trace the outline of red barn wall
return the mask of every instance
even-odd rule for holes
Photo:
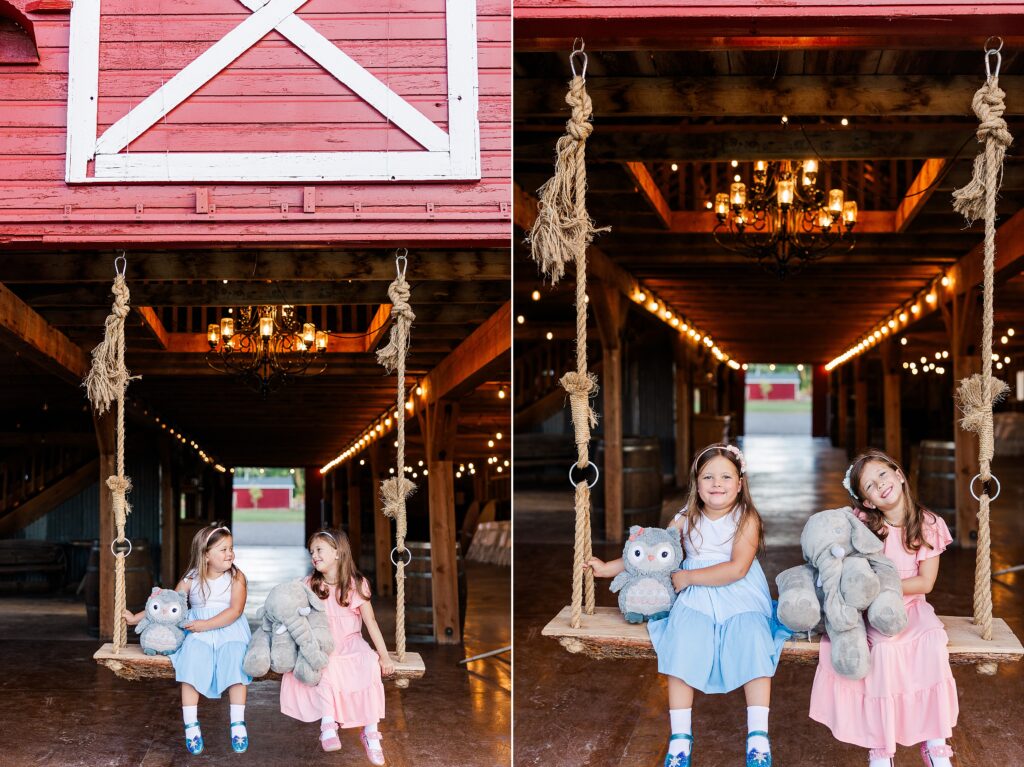
[[[41,56],[38,64],[0,66],[0,242],[51,243],[330,242],[339,243],[507,245],[510,225],[511,23],[508,0],[477,0],[477,20],[481,180],[464,182],[128,183],[66,184],[65,175],[69,14],[29,14]],[[404,150],[419,146],[277,32],[271,32],[130,145],[135,152]],[[250,14],[237,0],[103,0],[100,39],[99,134]],[[325,0],[310,0],[296,14],[446,130],[447,92],[444,0],[352,0],[341,5]],[[314,185],[316,212],[303,213],[303,190]],[[196,213],[199,188],[205,188],[213,213]]]
[[[290,507],[291,493],[287,488],[263,488],[263,493],[258,503],[258,508],[265,509],[286,509]],[[234,509],[251,509],[255,507],[253,503],[249,488],[234,488]]]

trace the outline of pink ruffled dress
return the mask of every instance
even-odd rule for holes
[[[375,724],[384,718],[385,700],[378,655],[362,637],[362,622],[359,607],[368,601],[361,596],[353,581],[349,594],[349,605],[343,606],[338,603],[335,586],[331,586],[326,602],[326,611],[335,647],[329,657],[329,664],[323,671],[320,683],[314,687],[301,682],[289,671],[282,676],[280,700],[282,713],[304,722],[318,721],[327,716],[332,717],[342,729]]]
[[[897,744],[909,746],[934,738],[950,738],[958,716],[958,702],[955,682],[949,664],[946,630],[923,594],[904,596],[908,619],[907,627],[894,637],[885,636],[869,626],[867,637],[871,654],[871,671],[863,680],[851,680],[836,674],[831,665],[829,639],[823,636],[810,701],[810,718],[827,725],[838,740],[870,749],[880,749],[894,755]],[[920,562],[939,555],[952,541],[947,525],[940,517],[926,513],[921,535],[933,548],[922,547],[916,552],[909,552],[903,547],[902,529],[890,525],[884,544],[884,554],[894,562],[902,579],[918,576]]]

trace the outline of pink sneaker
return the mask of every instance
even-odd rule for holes
[[[360,736],[367,757],[372,764],[382,766],[386,764],[383,752],[379,742],[382,738],[381,732],[376,732],[368,733],[364,732]],[[372,740],[375,745],[370,745]]]
[[[323,751],[328,752],[337,751],[341,749],[341,743],[339,738],[337,729],[331,729],[327,730],[322,730],[320,742]]]

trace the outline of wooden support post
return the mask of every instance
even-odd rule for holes
[[[814,364],[812,370],[812,437],[825,437],[829,436],[828,411],[829,387],[829,375],[823,364]]]
[[[603,429],[604,447],[604,463],[601,479],[605,484],[605,539],[614,543],[621,543],[624,535],[622,467],[623,455],[622,380],[621,335],[627,312],[626,301],[617,289],[602,282],[592,282],[591,301],[600,334],[602,347],[602,372],[601,391],[603,396],[601,424]]]
[[[838,432],[838,447],[845,449],[848,455],[852,455],[852,447],[849,430],[849,402],[850,396],[848,379],[850,366],[842,365],[837,370],[838,407],[837,408]]]
[[[896,339],[890,338],[880,345],[883,367],[883,388],[885,443],[885,452],[902,465],[901,400],[901,347]]]
[[[453,457],[459,410],[459,403],[441,399],[425,411],[421,408],[418,412],[427,454],[433,611],[435,641],[440,644],[457,644],[461,641],[456,540]]]
[[[330,523],[332,528],[339,530],[343,528],[345,501],[344,502],[343,483],[339,469],[336,469],[330,473],[331,507]]]
[[[370,445],[369,452],[373,492],[374,543],[376,583],[377,593],[382,596],[391,596],[394,592],[394,582],[392,565],[390,558],[392,543],[390,520],[383,514],[383,504],[380,492],[380,485],[384,477],[380,441],[375,441]]]
[[[863,355],[855,357],[853,366],[854,376],[854,403],[855,407],[854,414],[854,448],[856,453],[862,453],[868,446],[869,433],[868,406],[867,366]]]
[[[319,473],[319,467],[308,466],[304,468],[305,476],[305,536],[306,540],[323,527],[324,522],[323,515],[323,506],[325,477]]]
[[[100,457],[99,466],[99,550],[100,554],[99,569],[99,624],[100,638],[104,640],[112,640],[114,629],[115,559],[110,544],[116,538],[116,529],[113,517],[112,495],[106,484],[107,478],[117,474],[116,451],[116,412],[112,409],[102,416],[94,415],[94,424]]]
[[[361,534],[361,497],[359,475],[359,467],[354,459],[347,463],[348,524],[347,529],[354,560],[358,568],[362,549]]]
[[[746,372],[741,369],[735,370],[730,368],[731,394],[732,408],[731,412],[732,418],[730,424],[731,431],[734,437],[740,437],[745,435],[745,417],[746,395],[745,380]]]
[[[688,483],[691,453],[691,436],[693,409],[693,399],[691,386],[692,376],[689,345],[682,335],[676,334],[673,338],[674,368],[674,410],[675,432],[675,486],[683,489]]]
[[[176,560],[178,511],[176,507],[173,486],[172,450],[169,440],[161,433],[159,439],[159,462],[161,522],[161,582],[164,588],[174,588],[180,573]]]
[[[970,481],[980,470],[978,457],[979,443],[977,434],[963,430],[960,426],[961,413],[954,403],[954,420],[956,503],[955,536],[959,545],[970,548],[976,547],[978,502],[970,495]],[[972,291],[965,294],[952,296],[950,311],[944,311],[950,343],[950,352],[953,359],[953,384],[956,388],[961,380],[981,371],[981,362],[975,342],[980,336],[978,329],[980,318],[977,296]]]

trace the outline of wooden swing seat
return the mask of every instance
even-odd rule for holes
[[[97,663],[110,669],[120,678],[132,681],[147,679],[175,679],[174,670],[169,657],[162,655],[146,655],[139,644],[130,644],[123,648],[119,653],[115,653],[113,643],[105,643],[93,656]],[[425,667],[421,656],[417,653],[407,652],[404,661],[399,661],[396,654],[392,652],[390,656],[395,665],[395,673],[384,680],[393,681],[400,687],[408,687],[409,680],[424,677]],[[275,672],[271,672],[260,679],[280,679],[281,675]]]
[[[571,653],[581,653],[597,659],[620,658],[655,658],[646,625],[626,623],[617,607],[596,607],[593,615],[583,614],[580,628],[571,628],[571,606],[566,606],[543,628],[542,635],[555,638]],[[993,619],[993,637],[990,642],[980,638],[971,618],[940,616],[949,637],[948,651],[951,664],[999,663],[1020,661],[1024,655],[1024,648],[1003,619]],[[784,644],[782,660],[798,664],[810,665],[817,664],[821,638],[816,636],[809,640],[805,637],[791,639]]]

